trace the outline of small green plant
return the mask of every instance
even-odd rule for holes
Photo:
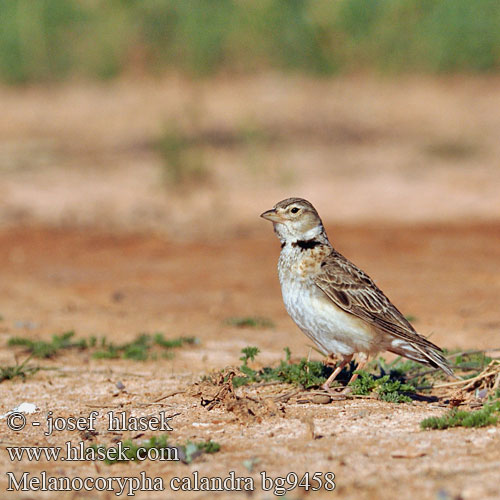
[[[205,453],[211,454],[216,453],[220,450],[220,444],[216,442],[209,440],[209,441],[194,443],[187,441],[186,445],[180,447],[183,452],[184,456],[183,461],[188,464],[192,462],[195,458]]]
[[[377,392],[381,400],[388,402],[397,403],[410,402],[413,400],[407,394],[415,394],[415,388],[410,384],[404,383],[398,380],[391,380],[387,375],[381,378],[382,382],[377,386]]]
[[[351,384],[353,395],[376,395],[380,400],[393,403],[400,403],[411,402],[416,391],[431,391],[434,383],[443,379],[444,375],[440,370],[398,357],[389,363],[382,358],[372,360],[367,366],[367,371],[359,370],[357,379]],[[270,382],[278,382],[301,386],[306,389],[321,386],[332,372],[332,368],[319,361],[310,361],[303,358],[299,361],[291,362],[291,353],[289,348],[285,347],[285,359],[280,361],[279,366],[256,369],[249,366],[249,361],[254,361],[259,352],[257,347],[249,346],[242,349],[241,364],[239,368],[241,374],[232,378],[234,387],[255,383]],[[492,365],[493,359],[487,356],[482,351],[461,351],[454,354],[445,353],[457,372],[462,371],[472,370],[472,375],[462,377],[466,382],[468,378],[476,376]],[[355,363],[351,362],[348,367],[344,368],[337,378],[338,383],[348,383],[356,367]],[[480,413],[475,413],[473,419],[483,419],[486,417]],[[496,398],[500,400],[500,388],[497,392]]]
[[[258,347],[248,346],[241,350],[243,356],[239,358],[239,359],[243,361],[243,365],[247,367],[248,360],[254,361],[254,360],[256,356],[260,351]]]
[[[32,356],[30,356],[20,364],[17,364],[13,366],[0,366],[0,382],[7,380],[11,380],[17,377],[20,377],[24,379],[28,376],[33,374],[37,372],[40,368],[36,366],[32,366],[26,365]]]
[[[253,361],[255,357],[259,352],[258,348],[249,346],[241,350],[243,356],[239,359],[243,361],[240,370],[244,375],[243,377],[233,377],[233,385],[237,387],[243,385],[259,382],[275,381],[297,385],[307,388],[318,386],[325,382],[331,370],[322,363],[317,361],[307,361],[304,357],[297,363],[290,363],[291,353],[288,347],[285,348],[286,358],[280,362],[279,366],[275,368],[271,367],[265,367],[259,370],[254,370],[248,366],[248,359]]]
[[[369,374],[364,371],[358,371],[358,377],[353,384],[353,393],[357,395],[368,395],[372,393],[376,387],[376,382],[374,378]]]
[[[381,400],[394,403],[411,402],[411,398],[407,395],[415,392],[415,388],[411,384],[404,383],[399,380],[391,379],[389,375],[385,375],[378,378],[364,371],[361,370],[357,372],[359,374],[357,379],[352,383],[353,394],[358,395],[368,395],[374,393],[376,393]]]
[[[196,443],[197,448],[205,453],[211,454],[219,452],[221,447],[219,443],[210,440],[208,441],[200,442]]]
[[[260,350],[256,347],[251,346],[247,346],[241,350],[243,356],[239,358],[243,363],[240,367],[240,371],[245,374],[247,379],[250,381],[255,381],[257,372],[248,366],[248,360],[253,361]],[[243,380],[239,379],[245,379],[245,377],[235,377],[237,380],[237,384]],[[234,385],[234,378],[233,383]]]
[[[301,358],[298,363],[292,363],[285,361],[281,361],[279,366],[275,370],[264,368],[262,371],[262,378],[265,380],[271,380],[275,379],[285,383],[302,386],[306,389],[323,385],[332,370],[323,363],[319,361],[309,361],[305,358]]]
[[[259,317],[233,317],[226,319],[225,323],[228,325],[240,328],[272,328],[275,326],[273,322],[267,318]]]
[[[82,350],[95,346],[96,340],[95,336],[88,339],[83,339],[76,341],[72,340],[75,334],[75,331],[69,331],[60,335],[54,334],[50,342],[42,341],[37,340],[37,341],[22,337],[14,337],[8,340],[8,346],[24,346],[29,353],[38,358],[50,358],[55,356],[59,350],[76,348]]]
[[[113,345],[113,344],[103,345],[103,349],[97,351],[92,354],[93,359],[116,359],[120,358],[121,354],[120,349]]]
[[[117,358],[130,359],[138,361],[144,361],[148,359],[156,359],[158,354],[154,346],[161,348],[161,357],[168,358],[172,357],[171,349],[179,348],[185,345],[193,345],[199,341],[196,337],[178,337],[170,339],[166,339],[162,333],[151,334],[142,334],[136,337],[133,341],[119,345],[104,342],[101,349],[93,353],[93,358],[98,359],[115,359]]]
[[[500,411],[500,399],[485,404],[481,409],[473,411],[469,411],[453,409],[441,417],[429,417],[420,422],[421,429],[437,429],[441,430],[453,427],[482,427],[491,425],[495,425],[498,421],[498,414]]]
[[[138,336],[135,340],[128,344],[123,345],[122,348],[123,353],[122,356],[125,359],[131,359],[137,361],[143,361],[147,360],[149,356],[149,352],[151,345],[149,336],[143,334]]]
[[[22,337],[14,337],[8,340],[8,346],[23,346],[33,357],[42,358],[51,358],[57,355],[62,350],[68,349],[93,350],[92,355],[93,359],[116,359],[120,358],[141,361],[158,358],[158,350],[162,357],[167,358],[172,357],[172,349],[198,343],[197,337],[178,337],[167,340],[162,333],[148,334],[140,334],[130,342],[118,345],[111,343],[104,337],[99,340],[94,336],[84,339],[73,340],[74,332],[70,331],[59,335],[53,335],[51,341],[35,341]]]
[[[285,361],[289,362],[291,358],[291,351],[289,347],[287,345],[284,349],[285,355]]]
[[[178,337],[170,339],[165,339],[164,334],[160,333],[156,333],[153,337],[154,343],[164,348],[168,349],[181,347],[186,344],[192,345],[198,343],[198,339],[192,336],[188,337]]]

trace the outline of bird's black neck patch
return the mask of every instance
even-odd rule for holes
[[[293,243],[292,242],[292,246],[298,247],[302,250],[312,249],[322,244],[320,241],[312,239],[313,240],[299,240]]]
[[[281,244],[281,249],[283,249],[286,245],[286,241],[283,241]]]

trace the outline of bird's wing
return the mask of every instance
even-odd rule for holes
[[[401,313],[375,284],[369,276],[340,254],[334,250],[321,264],[321,271],[314,279],[315,284],[341,309],[358,317],[376,328],[403,340],[423,348],[440,349],[425,338],[417,333],[412,326]]]

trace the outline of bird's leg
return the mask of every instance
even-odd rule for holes
[[[342,355],[343,359],[342,360],[338,365],[333,372],[325,382],[322,386],[322,387],[325,391],[330,392],[330,386],[331,384],[342,370],[351,360],[353,356],[351,355],[346,356]],[[328,358],[332,357],[330,355]]]
[[[358,356],[358,363],[356,368],[356,372],[363,369],[366,365],[368,361],[368,355],[364,353],[359,353]],[[352,390],[347,386],[351,386],[353,382],[357,379],[359,374],[355,372],[352,376],[343,392],[349,392]]]

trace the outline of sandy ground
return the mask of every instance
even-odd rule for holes
[[[499,428],[426,432],[419,429],[419,421],[428,416],[441,414],[446,410],[435,403],[392,404],[373,401],[339,401],[326,405],[287,403],[277,415],[239,421],[230,411],[203,409],[200,397],[180,394],[159,403],[153,402],[172,391],[188,389],[202,374],[237,363],[241,347],[256,344],[262,351],[258,363],[272,364],[283,358],[282,348],[288,345],[296,356],[308,355],[307,340],[286,316],[281,301],[274,268],[279,246],[268,230],[262,238],[240,238],[212,243],[180,243],[156,237],[136,236],[111,236],[90,231],[64,231],[27,228],[0,232],[1,300],[2,305],[1,344],[14,335],[42,338],[73,328],[79,336],[104,335],[119,343],[141,332],[163,331],[167,336],[196,335],[201,341],[199,346],[180,349],[173,360],[139,362],[91,360],[87,353],[64,354],[40,365],[54,370],[40,372],[25,382],[18,380],[0,384],[2,414],[23,401],[34,402],[41,410],[27,420],[44,419],[49,409],[59,416],[84,416],[94,409],[101,412],[129,410],[135,416],[156,414],[159,410],[181,414],[174,419],[171,442],[212,438],[222,445],[222,451],[190,465],[149,463],[146,467],[98,464],[10,463],[4,449],[0,457],[2,469],[16,472],[48,470],[57,475],[133,475],[144,469],[151,477],[189,476],[195,469],[206,475],[225,477],[231,469],[241,476],[250,476],[242,463],[256,456],[259,460],[254,477],[262,470],[273,476],[318,471],[336,473],[337,488],[334,493],[316,492],[314,497],[365,498],[435,497],[441,489],[454,498],[498,498]],[[416,316],[416,326],[440,345],[450,348],[496,347],[500,317],[496,303],[500,288],[500,224],[466,226],[387,226],[382,229],[363,226],[330,227],[340,249],[366,268],[401,309]],[[61,446],[67,439],[78,442],[78,433],[61,432],[47,438],[36,428],[17,433],[6,430],[2,421],[1,446],[20,445]],[[275,329],[239,329],[223,324],[226,317],[262,315],[275,321]],[[14,364],[13,349],[2,349],[1,364]],[[111,438],[99,420],[101,435],[96,439],[109,444]],[[117,381],[124,383],[127,392],[116,395]],[[271,498],[256,487],[255,498]],[[289,494],[289,498],[303,498],[298,490]],[[264,387],[256,395],[265,397]],[[203,498],[202,492],[191,496]],[[0,485],[7,487],[3,476]]]
[[[309,354],[308,341],[287,316],[281,301],[276,269],[279,247],[269,224],[257,215],[285,196],[300,195],[310,198],[319,208],[335,247],[368,272],[404,313],[414,316],[417,329],[445,348],[484,349],[500,347],[498,298],[500,291],[499,159],[500,93],[498,79],[409,80],[394,82],[354,79],[314,81],[268,75],[255,78],[192,83],[176,78],[147,82],[120,82],[104,86],[77,84],[51,88],[1,89],[0,148],[0,366],[10,365],[25,355],[5,345],[14,334],[41,339],[73,328],[79,338],[97,334],[121,343],[143,332],[164,332],[166,337],[197,336],[201,344],[178,349],[174,358],[153,361],[93,360],[86,351],[63,353],[54,359],[35,362],[46,368],[28,379],[0,382],[0,415],[22,402],[33,402],[40,408],[22,432],[10,431],[0,419],[0,464],[2,471],[63,476],[137,476],[141,470],[168,481],[175,476],[205,475],[226,477],[230,470],[255,479],[253,498],[274,498],[260,488],[260,471],[274,477],[318,471],[335,473],[336,491],[308,493],[315,498],[385,499],[390,498],[459,499],[498,498],[499,428],[421,432],[419,421],[447,410],[436,401],[396,405],[372,400],[335,401],[326,405],[289,401],[255,418],[241,418],[223,408],[205,409],[192,386],[206,373],[239,364],[240,349],[252,344],[262,349],[254,367],[278,363],[288,345],[296,358]],[[109,444],[117,436],[105,431],[105,412],[127,410],[134,416],[179,413],[172,422],[171,442],[212,438],[223,447],[217,455],[204,455],[188,466],[177,462],[114,465],[80,462],[10,462],[6,446],[58,446],[81,439],[77,432],[60,432],[48,437],[30,423],[36,420],[44,422],[48,411],[58,416],[84,416],[99,410],[97,442]],[[164,181],[165,164],[152,145],[171,122],[196,141],[209,174],[206,183],[178,185]],[[274,329],[239,329],[224,322],[231,316],[262,316],[274,321]],[[67,492],[57,498],[115,498],[114,493]],[[248,494],[189,492],[185,498],[242,497]],[[17,498],[54,498],[54,493],[28,492],[9,495]],[[251,396],[263,400],[273,388],[254,388]],[[137,494],[138,498],[172,498],[168,492]],[[297,489],[286,495],[295,500],[309,496]],[[258,459],[252,473],[242,462]],[[7,488],[7,476],[0,475],[0,489]],[[116,382],[123,382],[126,391],[117,392]],[[188,390],[162,400],[156,400],[173,392]],[[126,438],[138,433],[126,432],[117,437]]]

